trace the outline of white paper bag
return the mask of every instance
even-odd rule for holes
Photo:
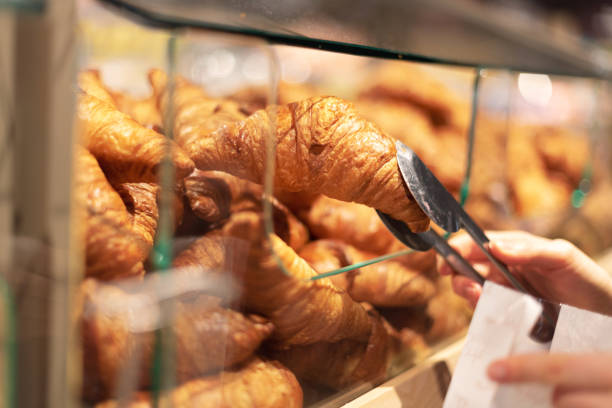
[[[548,386],[531,384],[523,385],[500,385],[488,379],[486,371],[490,363],[500,358],[518,354],[541,352],[579,352],[612,351],[612,318],[566,305],[562,306],[552,342],[543,344],[534,341],[528,336],[541,312],[541,305],[533,298],[494,283],[487,281],[475,311],[467,336],[465,345],[458,362],[444,403],[444,408],[455,408],[472,407],[479,408],[550,407],[552,389]]]

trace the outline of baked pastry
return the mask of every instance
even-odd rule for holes
[[[380,262],[341,274],[329,277],[336,286],[347,291],[354,300],[360,302],[367,302],[375,306],[384,307],[396,307],[422,305],[435,295],[435,284],[426,274],[414,269],[410,269],[398,261],[390,260],[388,261]],[[377,255],[363,252],[347,244],[332,240],[319,240],[310,243],[300,250],[299,255],[307,261],[317,272],[322,273],[371,259]]]
[[[284,408],[302,408],[303,396],[302,390],[294,375],[277,361],[263,361],[257,358],[253,358],[243,366],[223,373],[195,379],[180,386],[163,396],[160,402],[162,406],[170,405],[177,408]],[[96,405],[97,408],[113,408],[121,406],[131,408],[151,408],[155,406],[149,393],[138,393],[125,405],[115,401],[109,401]]]
[[[77,80],[79,88],[84,92],[105,102],[115,106],[115,101],[113,97],[102,82],[99,71],[94,69],[81,71],[78,75]]]
[[[265,201],[271,205],[275,233],[289,245],[296,250],[302,247],[308,240],[308,232],[306,228],[285,206],[273,197],[265,197],[262,186],[234,176],[228,173],[217,171],[202,171],[197,169],[184,180],[184,189],[191,208],[198,217],[212,224],[218,224],[226,221],[232,213],[246,211],[263,212]]]
[[[389,366],[392,349],[392,340],[389,336],[380,316],[374,312],[370,316],[372,323],[372,330],[369,338],[365,341],[343,340],[336,343],[320,342],[310,345],[293,347],[286,350],[277,350],[271,351],[271,355],[285,365],[300,379],[313,384],[321,385],[335,389],[340,389],[363,382],[376,382],[385,378]]]
[[[387,62],[382,64],[368,76],[367,82],[362,85],[360,97],[364,99],[385,100],[411,105],[420,109],[427,114],[434,126],[439,127],[451,127],[463,132],[468,129],[470,117],[470,106],[460,99],[441,82],[420,68],[418,64],[402,62]]]
[[[120,111],[125,113],[143,126],[154,130],[160,132],[163,127],[162,116],[157,106],[157,101],[154,95],[142,98],[137,98],[125,93],[115,91],[111,93],[115,104]]]
[[[430,222],[412,198],[400,175],[393,140],[372,123],[360,117],[350,103],[334,97],[317,97],[282,106],[272,106],[256,112],[244,120],[239,120],[236,107],[227,108],[227,102],[210,99],[202,92],[197,96],[193,85],[177,79],[174,91],[174,137],[201,170],[222,170],[261,184],[266,171],[266,140],[276,141],[274,185],[281,190],[320,193],[345,201],[355,201],[376,208],[404,222],[415,232],[424,231]],[[152,80],[163,106],[165,102],[164,77]],[[163,76],[161,72],[153,71],[152,78]]]
[[[159,192],[159,186],[152,183],[122,183],[117,186],[116,190],[121,197],[132,219],[132,233],[136,235],[141,242],[150,250],[153,245],[158,223],[159,214],[157,201]],[[143,258],[148,255],[148,250]]]
[[[321,91],[309,84],[300,84],[281,81],[278,83],[276,100],[270,100],[271,88],[268,86],[252,86],[243,88],[228,97],[240,104],[241,109],[245,114],[249,115],[258,110],[262,109],[271,104],[285,104],[305,99],[311,97],[321,95]]]
[[[392,308],[380,309],[381,313],[390,324],[401,333],[406,329],[422,334],[428,342],[433,343],[458,333],[469,325],[472,314],[471,309],[465,300],[453,292],[449,277],[440,277],[437,283],[437,293],[425,306],[405,308]]]
[[[170,151],[177,179],[182,179],[193,171],[194,167],[193,163],[178,146],[158,133],[142,126],[125,114],[116,109],[113,105],[88,94],[81,93],[78,97],[78,129],[81,139],[81,143],[93,154],[108,175],[118,182],[156,182],[158,177],[158,170],[168,150]]]
[[[242,279],[244,290],[243,300],[248,309],[268,317],[276,328],[271,339],[275,348],[286,348],[292,346],[310,344],[323,341],[332,342],[347,339],[366,341],[371,333],[371,322],[366,311],[343,290],[335,286],[329,279],[309,280],[318,274],[274,233],[264,237],[264,226],[261,217],[248,212],[241,212],[233,215],[223,228],[225,235],[241,239],[248,254],[243,258],[248,266]]]
[[[534,133],[530,127],[518,126],[513,126],[509,135],[507,149],[509,182],[516,211],[521,215],[530,217],[538,215],[555,213],[568,205],[572,188],[562,178],[554,177],[547,171],[546,166],[534,146]]]
[[[142,294],[129,294],[116,287],[101,284],[88,279],[82,286],[84,308],[81,323],[84,352],[84,395],[91,400],[97,400],[115,395],[119,382],[129,379],[122,379],[121,375],[133,375],[137,379],[134,385],[141,389],[150,385],[150,377],[159,307],[155,301]],[[221,307],[219,299],[202,295],[192,299],[174,303],[172,331],[175,345],[176,380],[181,383],[212,371],[232,366],[248,359],[273,329],[272,325],[259,316],[245,316],[235,311]]]
[[[119,194],[112,188],[94,157],[85,149],[77,146],[75,168],[75,201],[83,206],[85,246],[85,272],[87,276],[108,280],[142,275],[144,271],[142,263],[149,251],[151,242],[147,241],[147,232],[143,225],[139,225],[135,233],[134,228],[134,219],[127,209]]]
[[[374,209],[361,204],[341,201],[321,195],[314,200],[309,210],[302,216],[313,235],[319,238],[340,240],[360,249],[379,254],[388,253],[391,249],[393,243],[396,239],[384,225],[376,213]]]

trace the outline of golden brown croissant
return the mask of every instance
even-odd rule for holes
[[[250,211],[263,212],[264,195],[262,186],[234,176],[228,173],[217,171],[202,171],[197,169],[184,180],[184,189],[191,208],[201,219],[213,224],[225,221],[229,218],[230,214],[242,211]],[[306,228],[285,206],[273,197],[265,198],[272,206],[275,233],[296,250],[302,247],[308,240],[308,232]]]
[[[427,113],[434,125],[452,127],[464,132],[468,126],[470,117],[469,112],[469,105],[461,100],[454,94],[441,82],[418,67],[418,65],[404,62],[396,63],[381,63],[379,68],[369,76],[369,82],[364,85],[360,95],[363,98],[395,101],[415,106]]]
[[[137,380],[135,385],[141,389],[150,385],[150,370],[153,357],[153,345],[155,340],[154,323],[159,313],[159,306],[155,303],[143,305],[144,295],[126,293],[116,287],[100,284],[88,279],[83,285],[84,309],[81,323],[84,349],[84,368],[85,372],[84,393],[90,400],[114,395],[122,374],[129,373],[131,363]],[[273,329],[272,325],[259,316],[245,316],[237,312],[219,306],[219,299],[202,295],[194,299],[176,302],[172,327],[175,348],[176,380],[181,383],[218,369],[232,366],[249,358]]]
[[[547,171],[545,164],[534,147],[534,137],[533,131],[530,127],[522,126],[513,126],[509,135],[507,151],[509,161],[508,166],[509,182],[516,209],[519,214],[526,216],[531,216],[554,213],[568,205],[572,188],[561,178],[552,177]]]
[[[293,347],[289,349],[271,351],[271,356],[285,365],[299,378],[314,384],[322,385],[336,389],[341,389],[362,382],[372,382],[384,379],[389,366],[392,349],[392,340],[389,336],[380,316],[374,313],[370,316],[372,323],[372,331],[369,338],[365,341],[343,340],[335,343],[321,342],[310,345]]]
[[[275,188],[288,191],[303,191],[323,194],[345,201],[356,201],[381,210],[406,223],[415,231],[425,231],[429,222],[409,193],[399,172],[393,140],[370,122],[360,117],[350,103],[334,97],[317,97],[282,106],[272,106],[255,113],[244,120],[239,120],[239,115],[229,115],[223,102],[207,98],[203,92],[197,95],[194,86],[178,79],[174,90],[175,136],[178,143],[202,170],[222,170],[261,184],[266,171],[266,140],[276,141]],[[153,80],[153,85],[163,104],[165,100],[163,88],[163,73],[156,71],[151,76],[162,76],[162,80]]]
[[[162,116],[157,106],[157,102],[155,96],[150,96],[143,98],[137,98],[125,93],[116,91],[111,93],[115,104],[120,111],[125,113],[143,126],[158,131],[162,130]]]
[[[270,94],[271,90],[269,86],[253,86],[244,88],[229,96],[229,98],[238,102],[243,112],[250,114],[271,104],[285,104],[305,99],[311,97],[320,95],[321,91],[309,84],[299,84],[280,81],[277,88],[278,93],[275,101],[271,101]]]
[[[79,72],[78,79],[78,85],[81,90],[87,94],[97,98],[114,106],[116,105],[113,97],[102,82],[99,71],[92,69]]]
[[[122,92],[113,91],[107,88],[102,81],[98,70],[91,69],[79,72],[78,79],[78,84],[80,89],[84,92],[114,106],[119,110],[128,115],[137,122],[146,127],[157,130],[161,129],[162,122],[160,113],[157,107],[157,102],[154,95],[144,98],[139,99]]]
[[[112,105],[88,94],[80,94],[78,98],[78,123],[82,142],[93,154],[107,173],[116,181],[135,182],[157,182],[158,170],[168,148],[171,153],[177,179],[182,179],[193,171],[193,163],[178,146],[153,130],[145,128],[117,109]]]
[[[380,262],[341,274],[329,277],[335,285],[347,291],[356,302],[367,302],[378,307],[390,307],[411,306],[423,304],[435,294],[435,284],[427,275],[407,267],[399,261],[390,260],[384,262]],[[308,243],[299,253],[319,274],[374,258],[375,254],[363,252],[347,244],[332,240],[321,240]]]
[[[435,130],[424,113],[411,105],[402,104],[395,101],[375,100],[364,100],[357,101],[356,106],[361,114],[368,119],[373,121],[382,129],[396,139],[411,147],[430,169],[447,189],[453,192],[459,191],[465,170],[466,137],[455,132]]]
[[[337,200],[321,195],[313,201],[309,211],[302,216],[313,235],[319,238],[328,238],[340,240],[360,249],[379,254],[388,253],[395,239],[391,233],[384,225],[374,210],[364,205]]]
[[[162,397],[160,402],[161,406],[172,406],[178,408],[285,408],[302,408],[303,396],[302,390],[293,373],[276,361],[263,361],[257,358],[253,358],[243,366],[234,370],[193,380],[178,387]],[[150,408],[154,406],[149,393],[137,393],[127,405],[120,404],[116,401],[109,401],[95,406],[98,408],[113,408],[121,406],[131,408]]]
[[[276,327],[272,337],[277,348],[316,343],[322,341],[332,342],[344,339],[366,340],[370,336],[371,324],[366,311],[343,290],[336,287],[329,279],[308,280],[318,274],[312,268],[275,234],[270,234],[268,238],[264,238],[261,217],[253,217],[253,213],[243,212],[233,215],[224,228],[224,232],[229,236],[241,239],[248,247],[248,254],[246,260],[248,266],[243,277],[245,304],[248,308],[269,318]],[[281,269],[279,261],[284,265],[285,270]]]
[[[159,186],[152,183],[122,183],[115,188],[123,200],[126,207],[132,218],[132,232],[150,249],[153,245],[156,232],[159,215],[158,210],[157,198],[159,191]]]
[[[583,134],[574,133],[566,129],[559,127],[542,126],[533,128],[535,148],[543,161],[549,173],[554,173],[564,178],[571,187],[576,187],[582,178],[584,169],[589,157],[589,148],[588,137]]]
[[[381,313],[393,327],[401,332],[405,329],[423,334],[428,342],[435,342],[444,339],[465,329],[469,324],[471,316],[471,310],[464,299],[455,294],[450,285],[450,278],[439,278],[437,285],[437,293],[425,307],[398,308],[380,309]]]
[[[147,256],[150,246],[148,242],[142,239],[142,235],[134,233],[132,218],[118,193],[112,188],[94,157],[84,148],[78,147],[76,156],[75,187],[75,198],[77,202],[85,207],[85,232],[86,275],[102,279],[113,279],[144,274],[143,266],[141,261]]]
[[[182,129],[182,134],[185,133],[187,127],[194,127],[194,130],[203,134],[208,134],[246,117],[238,103],[227,99],[216,99],[208,97],[201,87],[191,83],[183,78],[179,77],[175,79],[172,110],[175,114],[173,122],[175,130]],[[153,89],[153,94],[157,99],[157,103],[162,112],[166,112],[167,102],[166,87],[168,79],[166,74],[159,70],[152,70],[149,74],[149,79]],[[205,167],[197,167],[206,170],[223,170],[223,168]],[[209,139],[200,141],[212,148],[215,147],[207,142],[215,142]],[[184,139],[182,136],[177,138],[178,134],[174,134],[175,140]],[[191,156],[192,152],[186,152]]]

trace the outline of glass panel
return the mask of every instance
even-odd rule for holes
[[[401,181],[394,166],[385,166],[385,156],[394,159],[393,138],[411,146],[458,199],[464,198],[467,210],[483,226],[496,229],[531,227],[526,205],[534,197],[529,182],[534,176],[547,188],[563,185],[560,213],[570,209],[572,190],[581,189],[585,211],[599,184],[610,186],[585,137],[566,136],[567,101],[582,94],[578,123],[591,123],[593,137],[609,126],[593,119],[608,116],[593,102],[608,96],[593,94],[593,81],[521,76],[504,70],[484,69],[476,84],[474,68],[417,64],[294,47],[274,46],[255,37],[228,35],[208,30],[144,29],[96,8],[83,10],[80,25],[83,40],[78,87],[96,101],[79,93],[80,122],[102,121],[80,144],[87,147],[101,187],[74,206],[87,261],[93,244],[101,243],[109,263],[130,257],[132,240],[138,268],[119,272],[113,267],[100,268],[99,275],[86,264],[87,281],[81,286],[84,398],[94,402],[109,400],[109,407],[132,399],[193,404],[218,398],[251,398],[253,405],[283,397],[282,405],[339,404],[411,366],[463,333],[472,312],[451,290],[449,280],[437,277],[434,252],[410,252],[385,229],[372,206],[410,203],[403,190],[390,201]],[[103,191],[119,206],[110,217],[101,216],[99,228],[108,228],[108,235],[94,241],[90,228]],[[468,158],[473,101],[476,105],[472,157]],[[463,184],[469,162],[472,166],[469,188]],[[115,281],[132,273],[145,277]],[[552,127],[530,122],[549,119]],[[604,210],[592,212],[607,222]],[[572,88],[572,97],[557,93]],[[532,219],[548,221],[541,212]],[[76,167],[77,181],[85,168]],[[327,271],[344,272],[322,278]],[[124,229],[117,221],[127,215]],[[88,111],[86,100],[98,107]],[[550,228],[541,233],[559,235]],[[258,20],[257,14],[240,18]],[[589,230],[586,239],[599,234]]]
[[[378,57],[412,59],[416,61],[487,67],[510,68],[514,70],[587,76],[606,76],[610,74],[611,62],[608,52],[571,35],[555,35],[542,17],[518,15],[508,19],[508,11],[475,2],[455,2],[446,0],[397,2],[392,0],[351,2],[303,1],[281,2],[271,5],[244,1],[209,0],[205,1],[175,0],[101,0],[114,5],[145,22],[172,27],[200,27],[263,37],[277,43],[302,46]]]

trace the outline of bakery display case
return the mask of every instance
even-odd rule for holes
[[[394,377],[416,367],[464,336],[472,311],[437,272],[434,251],[415,252],[398,241],[377,216],[376,209],[406,223],[414,231],[425,231],[431,223],[406,190],[397,165],[395,139],[411,147],[481,226],[490,229],[525,229],[545,236],[567,238],[594,256],[608,250],[612,220],[604,208],[610,194],[608,61],[590,47],[576,47],[571,41],[543,43],[523,30],[480,17],[470,4],[460,9],[442,0],[422,11],[419,1],[398,5],[383,1],[375,8],[340,9],[323,1],[269,10],[247,2],[104,0],[78,3],[76,69],[69,89],[74,103],[74,128],[63,158],[71,168],[66,225],[70,226],[68,306],[58,312],[75,332],[74,340],[51,352],[68,373],[64,387],[63,402],[79,406],[223,406],[268,407],[339,406]],[[11,334],[11,288],[6,289],[7,336]],[[422,34],[432,22],[444,27],[426,39]],[[6,348],[3,362],[10,368],[17,354]],[[388,26],[365,24],[373,18],[388,19]],[[463,37],[456,38],[458,27],[467,27]],[[56,365],[50,364],[49,376],[57,375]],[[414,26],[401,21],[413,14]],[[529,33],[536,34],[544,28],[534,25]],[[475,46],[466,45],[475,38],[484,39]]]

